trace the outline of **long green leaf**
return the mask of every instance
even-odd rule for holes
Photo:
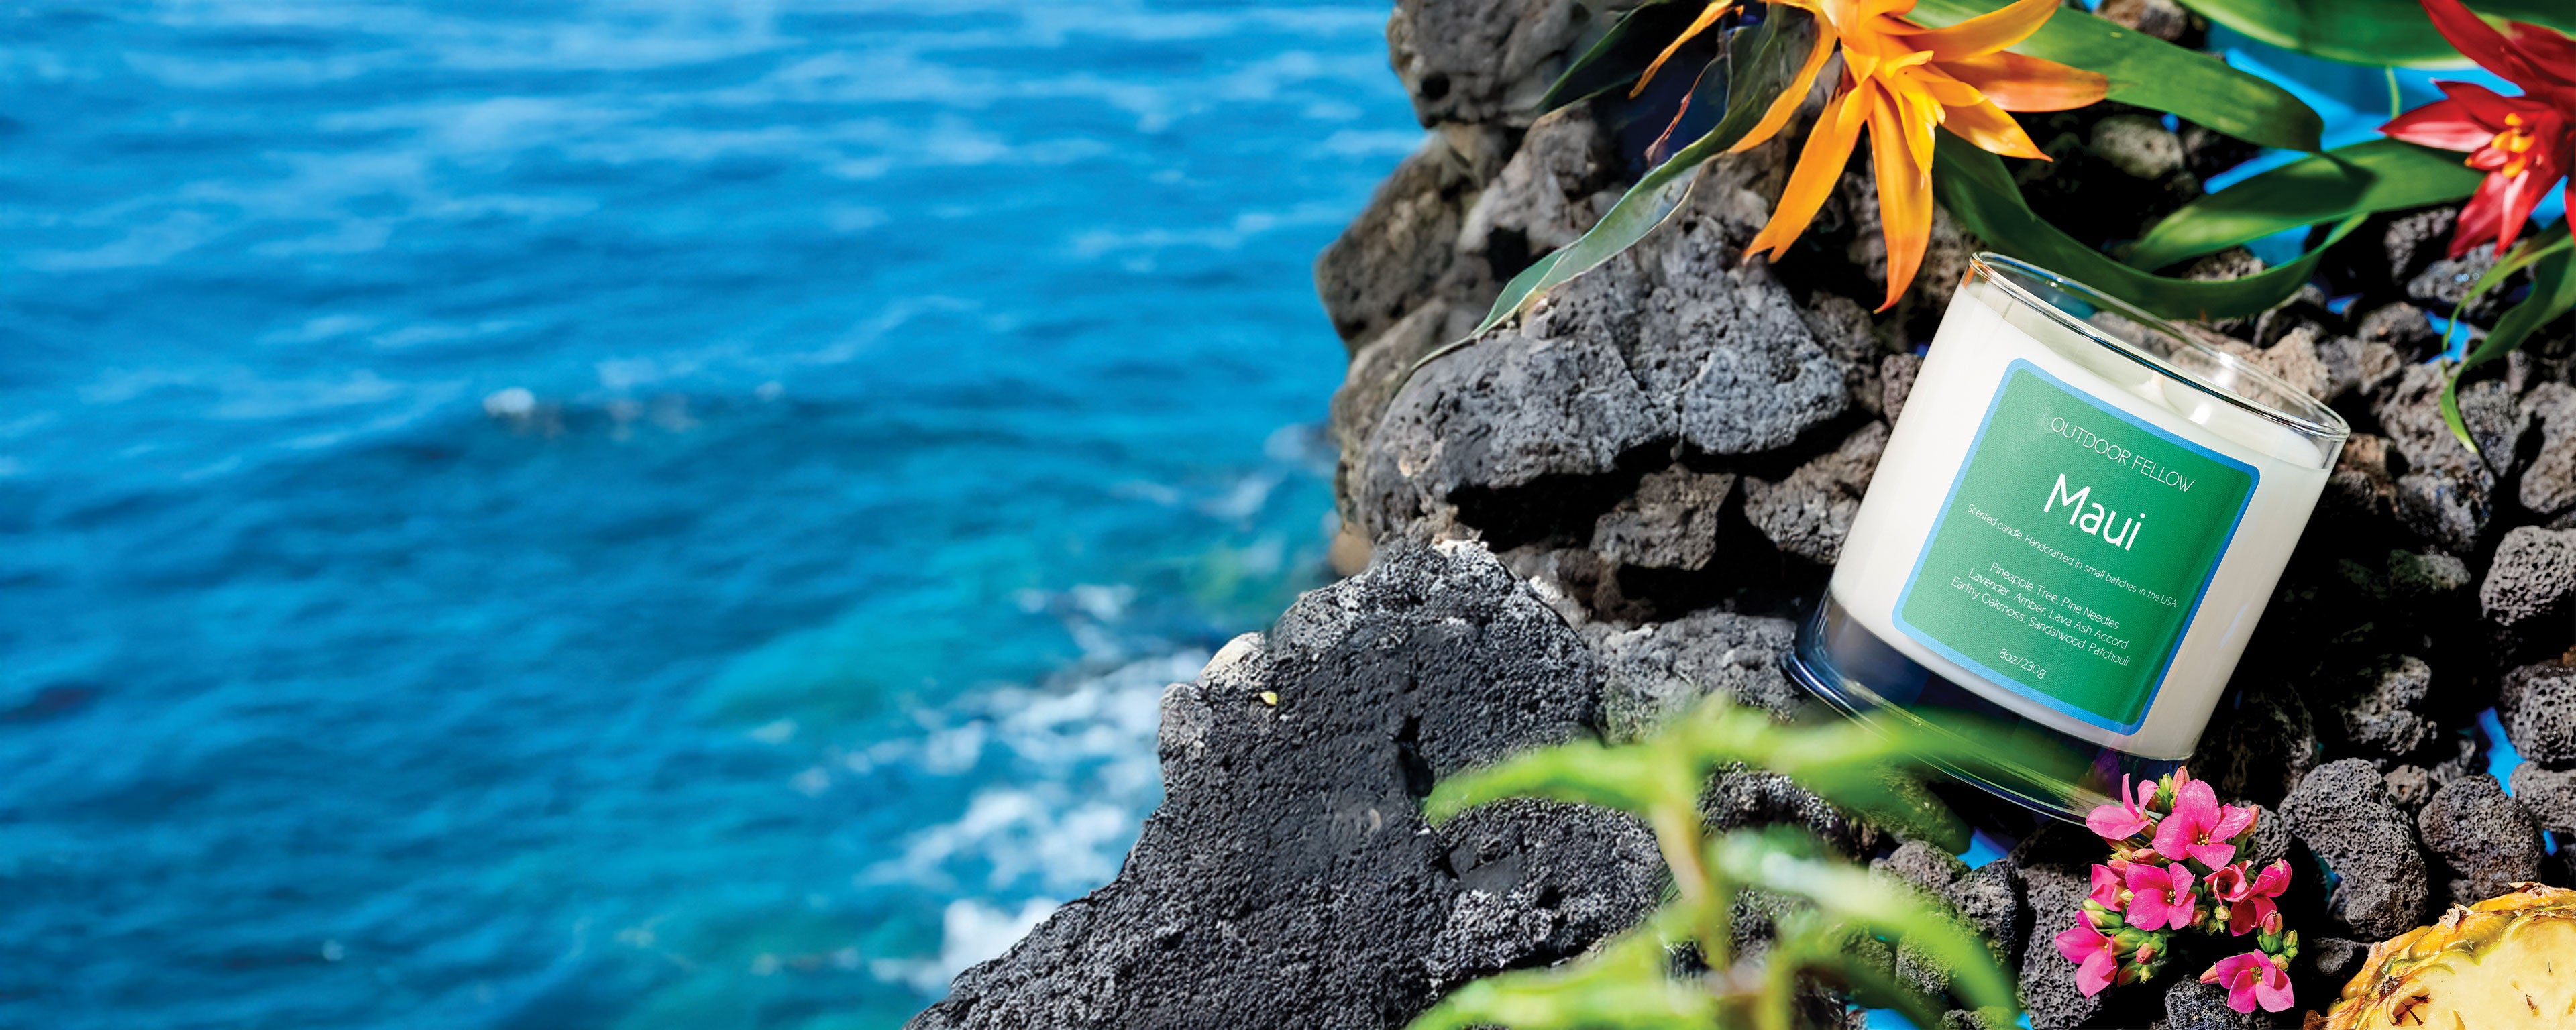
[[[1508,972],[1464,985],[1410,1023],[1407,1030],[1449,1030],[1498,1025],[1523,1030],[1548,1030],[1613,1027],[1641,1030],[1707,1030],[1719,1014],[1717,997],[1690,982],[1667,976],[1668,908],[1647,926],[1634,930],[1570,964],[1550,969]]]
[[[2458,409],[2457,391],[2464,376],[2470,371],[2505,356],[2520,347],[2533,332],[2576,308],[2576,251],[2555,249],[2534,264],[2531,293],[2520,303],[2500,316],[2488,334],[2465,355],[2444,387],[2440,400],[2440,411],[2451,430],[2475,454],[2479,449]],[[2564,232],[2566,223],[2562,221],[2556,232]]]
[[[2559,224],[2516,245],[2506,257],[2494,264],[2474,282],[2455,305],[2449,316],[2450,321],[2457,323],[2466,305],[2499,285],[2513,274],[2538,261],[2576,245],[2576,237],[2572,237],[2563,219]]]
[[[1598,805],[1644,816],[1659,804],[1687,804],[1695,797],[1700,770],[1674,767],[1661,759],[1666,749],[1647,744],[1607,746],[1591,741],[1577,741],[1516,756],[1494,765],[1440,780],[1424,803],[1426,817],[1437,824],[1470,807],[1512,797],[1533,797]]]
[[[1653,0],[1621,15],[1617,22],[1567,68],[1540,101],[1539,110],[1544,113],[1634,82],[1650,62],[1695,16],[1700,6],[1668,0]]]
[[[2110,79],[2110,100],[2168,112],[2251,143],[2288,149],[2315,150],[2321,145],[2322,117],[2286,90],[2205,54],[2194,52],[2083,12],[2062,9],[2013,51],[2101,73]],[[1929,26],[1948,26],[2004,6],[2005,0],[1920,0],[1909,17]]]
[[[2417,0],[2182,0],[2183,5],[2222,25],[2269,44],[2350,63],[2377,65],[2395,64],[2428,67],[2461,67],[2470,63],[2436,31]],[[2576,5],[2563,0],[2475,0],[2470,5],[2481,14],[2516,19],[2576,33]]]
[[[1809,835],[1802,830],[1773,827],[1759,830],[1739,830],[1711,840],[1708,848],[1710,864],[1738,882],[1805,900],[1831,918],[1907,942],[1951,972],[1954,984],[1971,1007],[2016,1006],[2012,981],[1977,934],[1909,888],[1852,866],[1801,851],[1788,837]]]
[[[1724,151],[1752,127],[1768,103],[1786,87],[1813,41],[1813,20],[1795,9],[1780,8],[1759,28],[1741,33],[1730,43],[1734,72],[1730,77],[1728,114],[1718,125],[1646,174],[1582,237],[1510,282],[1470,339],[1513,316],[1543,292],[1601,264],[1636,243],[1678,209],[1700,164]],[[1416,368],[1453,349],[1455,344],[1425,356]]]
[[[2153,275],[2115,261],[2044,221],[2028,208],[2001,159],[1945,132],[1939,134],[1934,186],[1942,204],[1989,248],[2042,266],[2122,298],[2160,316],[2174,318],[2215,318],[2248,316],[2267,310],[2293,295],[2306,282],[2326,248],[2359,226],[2364,216],[2348,216],[2332,230],[2324,244],[2290,263],[2254,275],[2230,280],[2203,282]]]
[[[2139,269],[2154,269],[2284,231],[2373,212],[2413,208],[2465,198],[2475,191],[2486,173],[2464,166],[2456,153],[2380,138],[2304,157],[2187,204],[2155,225],[2129,252],[2125,263]]]

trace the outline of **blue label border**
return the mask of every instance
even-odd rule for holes
[[[2125,734],[2135,732],[2152,713],[2173,658],[2190,631],[2208,587],[2233,544],[2233,538],[2260,485],[2260,472],[2255,467],[2165,430],[2079,390],[2026,359],[2016,358],[2007,365],[1959,469],[1890,617],[1905,635],[1994,683],[2067,716],[2093,726]],[[2249,477],[2248,488],[2226,530],[2227,541],[2213,557],[2182,617],[2181,630],[2160,658],[2137,721],[2122,724],[2062,701],[1961,653],[1907,621],[1903,614],[1977,453],[2015,373],[2028,372],[2094,408],[2196,454],[2242,472]]]

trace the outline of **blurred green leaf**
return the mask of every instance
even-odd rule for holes
[[[1579,1028],[1635,1028],[1641,1030],[1704,1030],[1716,1024],[1718,998],[1692,982],[1668,977],[1668,937],[1653,925],[1629,933],[1572,963],[1550,969],[1512,972],[1468,983],[1413,1020],[1408,1030],[1464,1030],[1469,1027],[1502,1026],[1523,1030],[1575,1030]]]
[[[2360,224],[2364,216],[2351,216],[2336,225],[2322,245],[2290,263],[2239,279],[2203,282],[2153,275],[2115,261],[2044,221],[2028,208],[2001,159],[1945,132],[1938,135],[1935,190],[1941,204],[1993,250],[2031,262],[2117,296],[2158,315],[2171,318],[2216,318],[2250,316],[2271,308],[2296,293],[2308,279],[2326,247],[2344,237]]]
[[[2011,978],[2001,969],[1983,940],[1942,908],[1912,888],[1802,849],[1784,838],[1806,832],[1782,827],[1740,830],[1713,839],[1708,846],[1710,864],[1738,882],[1807,901],[1827,916],[1907,943],[1951,972],[1954,987],[1972,1007],[2017,1005]]]
[[[2413,208],[2465,198],[2475,191],[2486,173],[2462,165],[2458,154],[2382,138],[2338,148],[2254,175],[2224,190],[2195,200],[2160,221],[2129,251],[2124,262],[2135,268],[2150,270],[2288,230],[2372,212]]]
[[[2424,67],[2465,67],[2471,63],[2437,32],[2417,0],[2181,0],[2183,5],[2221,24],[2262,42],[2344,62],[2369,65],[2397,64]],[[2480,14],[2546,25],[2563,31],[2576,32],[2576,5],[2563,0],[2477,0],[2469,5]]]
[[[1520,755],[1488,767],[1453,776],[1437,783],[1424,803],[1425,816],[1436,825],[1471,807],[1513,797],[1531,797],[1591,804],[1646,816],[1659,804],[1688,804],[1697,795],[1697,777],[1691,769],[1671,767],[1651,744],[1607,746],[1586,739]]]
[[[2323,127],[2321,116],[2280,86],[2235,68],[2214,57],[2180,47],[2081,11],[2059,10],[2039,30],[2010,50],[2101,73],[2110,79],[2109,100],[2165,111],[2243,140],[2266,146],[2316,151]],[[2008,0],[1920,0],[1910,17],[1924,25],[1947,26],[2001,8]]]

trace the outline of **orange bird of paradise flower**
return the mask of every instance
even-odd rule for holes
[[[1843,56],[1842,81],[1816,121],[1769,222],[1747,247],[1747,256],[1767,249],[1776,261],[1803,232],[1830,194],[1865,124],[1869,132],[1887,254],[1885,311],[1910,287],[1927,247],[1933,215],[1931,177],[1935,127],[1942,127],[1986,150],[2006,156],[2048,159],[2006,112],[2056,111],[2081,107],[2104,99],[2109,81],[2100,74],[2005,50],[2037,31],[2058,9],[2060,0],[2023,0],[1946,28],[1926,28],[1907,19],[1917,0],[1769,0],[1772,4],[1806,10],[1818,20],[1818,37],[1795,78],[1730,152],[1748,149],[1769,140],[1787,124],[1838,45]],[[1645,70],[1639,90],[1684,42],[1714,24],[1737,0],[1716,0]]]

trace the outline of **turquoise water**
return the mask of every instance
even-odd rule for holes
[[[1308,263],[1420,134],[1383,59],[1384,5],[388,3],[55,3],[12,7],[0,45],[0,247],[0,857],[0,1025],[56,1027],[884,1027],[1058,903],[1107,880],[1157,794],[1151,748],[1156,693],[1319,576],[1330,504],[1318,423],[1342,356],[1308,288]]]

